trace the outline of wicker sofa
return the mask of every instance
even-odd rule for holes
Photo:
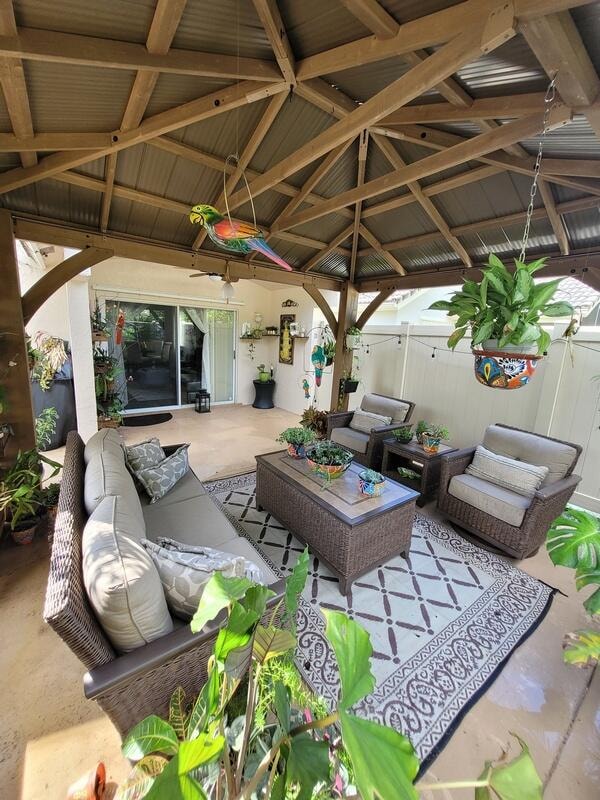
[[[488,451],[549,469],[549,473],[531,500],[521,495],[464,472],[472,461],[476,448],[472,447],[452,452],[442,458],[441,475],[437,507],[454,523],[517,558],[523,558],[533,555],[544,541],[550,524],[564,509],[580,480],[573,472],[582,449],[579,445],[570,443],[500,424],[487,427],[482,444]]]
[[[53,540],[44,612],[44,618],[77,656],[88,671],[84,677],[85,697],[96,700],[122,735],[141,719],[152,713],[163,715],[168,713],[169,699],[176,686],[182,686],[189,698],[194,696],[205,682],[207,665],[223,616],[210,623],[199,634],[193,634],[188,624],[173,618],[172,631],[129,652],[118,653],[103,630],[88,600],[84,583],[82,556],[82,537],[87,518],[84,496],[85,463],[83,442],[75,431],[68,434],[55,531]],[[165,535],[194,543],[217,547],[251,559],[259,567],[263,581],[276,593],[269,603],[268,617],[283,594],[284,586],[246,540],[241,538],[190,470],[171,491],[156,504],[141,503],[147,538]],[[168,455],[176,448],[164,448]]]
[[[380,470],[383,456],[383,443],[385,439],[391,437],[393,431],[405,426],[409,423],[415,404],[409,401],[372,393],[363,395],[360,410],[392,418],[391,424],[374,428],[368,433],[352,428],[351,423],[354,415],[354,411],[329,413],[327,419],[327,439],[334,441],[352,451],[354,455],[354,460],[370,468]]]

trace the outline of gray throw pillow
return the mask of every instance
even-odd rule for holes
[[[136,473],[143,469],[155,466],[165,459],[166,455],[157,438],[154,437],[133,445],[124,447],[126,461],[128,466],[132,472]]]
[[[136,472],[136,476],[151,499],[150,503],[154,503],[162,497],[187,473],[189,468],[188,453],[189,443],[180,447],[171,455],[164,459],[157,465]]]
[[[494,453],[479,445],[476,449],[472,462],[466,469],[466,473],[531,499],[542,484],[548,473],[547,467],[533,465],[526,462],[514,459]]]
[[[352,429],[366,433],[370,433],[374,429],[390,425],[392,417],[377,414],[372,412],[368,412],[360,410],[356,410],[354,413],[349,425]]]
[[[160,577],[167,603],[172,613],[186,620],[190,620],[197,610],[204,588],[213,574],[218,571],[225,577],[246,577],[257,583],[261,583],[259,567],[242,556],[238,556],[208,547],[188,545],[168,538],[160,537],[155,542],[145,539],[141,541],[153,561]]]

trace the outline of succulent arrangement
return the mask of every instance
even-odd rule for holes
[[[321,439],[325,438],[327,430],[327,422],[328,412],[319,410],[315,406],[311,406],[303,412],[300,423],[301,426],[312,431],[317,439]]]

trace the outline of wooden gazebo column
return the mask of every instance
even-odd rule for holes
[[[8,464],[19,450],[27,450],[35,447],[35,433],[33,409],[30,386],[27,350],[21,300],[20,284],[11,213],[7,210],[0,210],[0,272],[2,287],[0,294],[0,382],[5,391],[5,410],[0,416],[0,423],[10,425],[14,432],[3,455],[3,462]]]
[[[340,292],[337,326],[336,346],[333,367],[332,391],[330,405],[331,410],[348,410],[348,396],[344,395],[342,403],[338,406],[339,394],[339,384],[345,373],[350,371],[352,364],[352,352],[347,350],[345,346],[345,331],[350,327],[355,324],[358,310],[358,292],[352,283],[346,282]]]

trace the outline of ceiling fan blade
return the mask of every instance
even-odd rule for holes
[[[192,278],[203,277],[208,277],[209,275],[209,273],[199,272],[198,273],[194,273],[189,275],[188,277]]]

